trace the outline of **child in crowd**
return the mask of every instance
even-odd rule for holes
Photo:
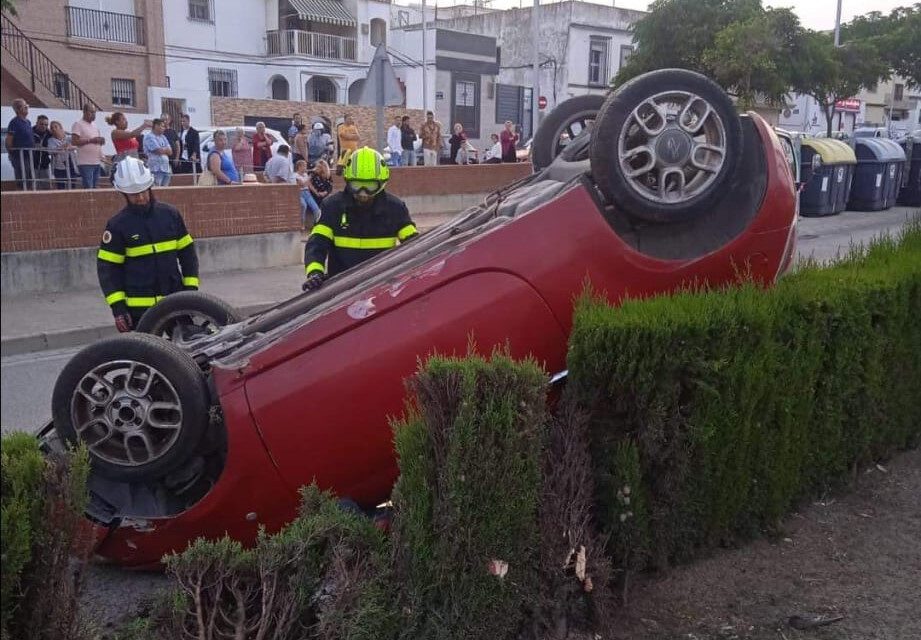
[[[302,224],[302,231],[307,232],[307,212],[308,208],[313,214],[315,222],[320,216],[320,207],[314,198],[310,188],[311,184],[311,176],[307,170],[307,161],[302,159],[296,162],[295,167],[295,178],[300,190],[301,218]]]

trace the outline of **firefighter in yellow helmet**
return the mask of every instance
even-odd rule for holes
[[[389,168],[376,150],[364,146],[352,153],[344,171],[345,189],[326,198],[322,202],[320,219],[313,229],[305,247],[305,269],[307,278],[302,288],[306,291],[320,288],[325,279],[353,267],[378,254],[418,235],[418,231],[410,216],[405,202],[385,190],[389,175]]]

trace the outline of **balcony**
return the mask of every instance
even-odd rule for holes
[[[67,37],[114,43],[137,45],[144,46],[145,40],[144,18],[133,15],[68,6],[65,7],[66,15]]]
[[[356,60],[356,38],[297,30],[267,31],[267,56],[304,56],[316,58],[338,60]]]

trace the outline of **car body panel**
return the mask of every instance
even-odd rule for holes
[[[446,282],[427,294],[417,295],[359,321],[349,317],[342,320],[355,326],[247,380],[246,387],[255,419],[281,473],[290,486],[302,486],[316,479],[322,488],[331,488],[367,507],[385,501],[397,473],[388,418],[403,414],[405,394],[404,380],[417,368],[420,359],[434,353],[463,356],[473,340],[482,352],[508,344],[513,357],[535,356],[540,362],[559,367],[565,354],[565,334],[547,306],[528,283],[509,273],[492,270],[476,272]],[[370,295],[366,308],[372,309],[377,295]],[[494,314],[495,308],[504,310],[498,319]],[[376,480],[372,485],[364,475]],[[296,333],[287,340],[298,340]]]
[[[790,265],[794,248],[796,196],[788,160],[777,136],[760,117],[751,116],[761,143],[767,180],[763,197],[751,222],[716,250],[688,259],[664,260],[642,253],[614,231],[613,220],[622,216],[604,203],[589,180],[582,175],[566,182],[540,181],[504,194],[506,204],[516,192],[524,197],[514,212],[497,205],[494,215],[468,232],[458,231],[458,240],[435,245],[421,260],[395,270],[395,276],[351,288],[306,312],[250,336],[251,342],[211,361],[211,379],[222,408],[228,438],[226,466],[208,495],[178,515],[115,527],[98,552],[128,566],[154,566],[165,551],[181,549],[197,536],[218,537],[225,533],[247,545],[255,540],[258,524],[273,532],[295,517],[298,487],[313,481],[368,508],[385,499],[397,474],[390,420],[404,413],[405,380],[415,372],[419,362],[433,352],[463,355],[471,343],[483,354],[506,344],[514,357],[533,355],[552,374],[564,369],[574,301],[587,281],[611,302],[669,292],[693,283],[723,284],[749,278],[767,286]],[[412,242],[394,251],[411,251]],[[297,299],[310,302],[310,293]]]
[[[229,455],[219,482],[190,510],[170,517],[118,519],[97,550],[96,554],[136,568],[156,568],[164,554],[184,548],[187,543],[199,537],[215,539],[227,534],[237,539],[254,541],[260,525],[275,531],[295,517],[298,501],[296,492],[283,483],[253,423],[246,398],[241,386],[236,385],[231,391],[220,398],[225,421],[235,427],[227,430]]]

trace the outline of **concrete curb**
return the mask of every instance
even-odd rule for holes
[[[109,337],[117,334],[113,323],[108,324],[57,331],[5,338],[0,341],[0,348],[3,357],[53,350],[84,346],[102,338]],[[239,308],[240,312],[246,317],[275,305],[277,301],[247,305]]]

